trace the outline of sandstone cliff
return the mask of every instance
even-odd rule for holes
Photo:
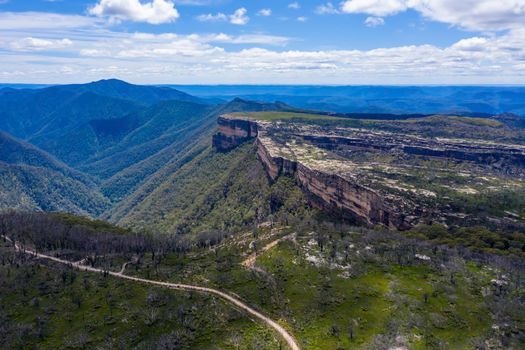
[[[406,229],[410,227],[410,223],[406,220],[405,215],[389,208],[386,204],[385,198],[375,191],[334,173],[325,172],[284,156],[278,155],[270,137],[266,135],[263,123],[250,120],[237,119],[227,116],[223,116],[218,119],[219,128],[213,139],[213,146],[220,151],[227,151],[250,139],[256,138],[257,151],[258,157],[270,178],[274,180],[283,175],[294,176],[306,194],[313,206],[345,217],[355,219],[371,226],[379,224],[391,228]]]
[[[361,122],[361,127],[356,127],[353,120],[334,123],[330,116],[275,113],[252,114],[240,113],[220,116],[218,131],[213,139],[214,146],[220,151],[227,151],[246,141],[255,139],[258,157],[270,179],[274,180],[283,175],[294,177],[309,199],[312,205],[339,216],[353,218],[370,226],[377,225],[403,230],[408,229],[419,223],[465,224],[474,225],[485,223],[521,227],[522,208],[519,196],[525,189],[525,146],[520,144],[503,143],[496,137],[492,139],[439,138],[426,136],[422,133],[408,133],[381,129],[374,125]],[[471,210],[473,205],[481,206],[487,209],[476,214]]]

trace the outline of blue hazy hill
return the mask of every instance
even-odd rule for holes
[[[525,87],[521,86],[342,86],[246,85],[172,85],[179,90],[200,97],[230,100],[235,97],[266,102],[281,101],[294,106],[303,108],[345,113],[357,112],[364,113],[478,113],[495,114],[509,112],[525,116]]]

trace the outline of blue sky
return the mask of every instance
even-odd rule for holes
[[[283,84],[525,84],[525,0],[350,0],[331,2],[318,0],[298,1],[273,0],[261,1],[203,0],[0,0],[0,82],[41,83],[57,83],[80,82],[112,77],[139,83],[176,83],[205,84],[214,83]]]

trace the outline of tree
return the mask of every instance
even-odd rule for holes
[[[355,321],[354,320],[350,320],[350,323],[347,330],[349,339],[351,341],[353,341],[355,334],[354,325]]]

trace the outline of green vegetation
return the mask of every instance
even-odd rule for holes
[[[377,190],[399,195],[429,210],[424,224],[402,233],[350,226],[340,218],[313,210],[295,179],[286,176],[270,181],[250,142],[223,154],[209,146],[218,114],[240,112],[242,116],[270,121],[300,122],[327,132],[338,125],[435,137],[452,137],[523,143],[523,130],[499,119],[440,116],[402,120],[361,119],[303,113],[281,103],[268,104],[235,100],[225,106],[210,106],[185,94],[152,87],[135,88],[114,80],[89,86],[59,87],[41,92],[23,92],[30,106],[23,110],[21,96],[0,96],[1,115],[19,137],[32,137],[59,157],[85,172],[75,171],[40,149],[0,133],[0,209],[13,208],[34,211],[64,211],[79,214],[8,211],[0,212],[0,232],[43,253],[111,271],[120,271],[126,262],[125,274],[144,278],[206,286],[229,292],[286,327],[299,341],[303,350],[348,349],[518,349],[525,341],[523,306],[525,234],[519,225],[525,218],[522,173],[494,158],[482,163],[408,155],[401,152],[349,151],[340,145],[336,149],[303,147],[305,160],[324,161],[325,151],[356,164],[365,185],[378,181]],[[285,350],[276,333],[214,297],[148,286],[102,274],[80,272],[18,252],[5,240],[0,241],[0,349],[91,349],[95,348]],[[18,123],[12,111],[22,109],[21,118],[27,121],[39,99],[44,101],[32,124]],[[288,131],[299,124],[286,124],[291,128],[273,136],[285,144],[291,140]],[[119,227],[92,217],[104,218],[123,226]],[[71,154],[64,146],[74,142]]]
[[[424,118],[410,119],[399,121],[401,123],[419,123],[423,122],[434,123],[439,122],[444,123],[451,122],[458,122],[477,126],[500,127],[504,125],[503,123],[497,120],[486,118],[465,117],[459,116],[449,116],[437,115],[433,116]]]
[[[124,234],[131,233],[131,230],[114,225],[106,221],[102,220],[92,219],[88,217],[84,217],[71,214],[69,213],[58,212],[54,213],[49,213],[52,217],[71,226],[80,226],[91,229],[96,232],[106,232],[120,234]]]
[[[266,111],[262,112],[258,112],[244,113],[240,112],[231,114],[232,116],[268,121],[276,121],[280,120],[297,121],[304,120],[309,121],[322,120],[341,121],[345,121],[349,119],[347,118],[337,117],[328,115],[312,114],[307,113],[287,112]]]
[[[242,345],[237,349],[278,349],[278,341],[273,333],[261,324],[254,323],[250,319],[219,300],[199,294],[174,291],[132,283],[89,273],[77,272],[64,267],[44,264],[40,261],[15,259],[10,248],[0,243],[0,258],[3,262],[0,268],[0,349],[91,349],[95,348],[146,349],[219,349],[232,348],[238,343]]]
[[[0,161],[0,211],[12,208],[22,210],[66,211],[82,215],[91,215],[95,216],[100,214],[109,207],[109,202],[93,185],[89,185],[55,171],[41,167],[7,164]]]
[[[284,178],[271,186],[264,171],[254,152],[252,144],[247,144],[228,153],[219,153],[208,147],[204,152],[175,172],[161,185],[150,194],[142,199],[135,207],[127,209],[129,214],[119,220],[120,224],[146,230],[155,230],[167,233],[195,233],[208,230],[237,231],[252,225],[257,221],[270,215],[280,215],[283,211],[295,214],[303,209],[304,201],[300,190],[295,187],[292,180]]]
[[[291,179],[284,177],[267,188],[272,222],[259,222],[232,236],[215,230],[193,235],[193,243],[176,236],[142,236],[99,222],[63,214],[3,217],[0,228],[20,240],[37,247],[40,252],[52,252],[74,261],[93,254],[88,263],[118,272],[124,262],[130,262],[125,273],[151,279],[208,286],[234,293],[247,303],[279,321],[299,339],[303,349],[372,349],[405,346],[411,349],[474,349],[488,342],[501,347],[514,348],[523,340],[520,334],[523,323],[519,298],[523,291],[523,265],[515,258],[501,258],[480,254],[471,257],[470,253],[405,238],[394,233],[372,231],[324,221],[316,212],[304,206],[304,200]],[[45,348],[67,346],[93,346],[104,341],[128,347],[158,346],[164,342],[186,348],[220,349],[238,346],[242,349],[277,349],[279,341],[271,331],[259,324],[254,324],[213,298],[146,287],[100,275],[80,273],[46,263],[44,268],[33,265],[37,262],[14,254],[6,243],[1,249],[0,286],[2,294],[10,296],[0,301],[6,315],[3,339],[21,344],[41,344]],[[256,252],[260,252],[252,268],[245,268],[243,261]],[[34,332],[19,333],[28,324],[37,325]],[[265,252],[265,246],[284,236],[282,241]],[[437,226],[433,232],[440,236],[444,235]],[[74,228],[75,236],[68,234]]]
[[[509,232],[499,231],[493,232],[484,227],[452,227],[448,228],[439,224],[431,225],[420,225],[405,233],[410,236],[421,238],[440,244],[446,244],[452,246],[460,246],[467,247],[473,251],[500,254],[514,254],[525,258],[525,233],[521,232]]]

